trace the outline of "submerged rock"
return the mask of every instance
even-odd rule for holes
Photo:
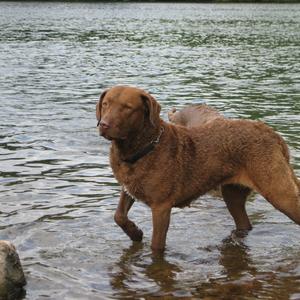
[[[26,281],[20,261],[18,254],[14,245],[8,241],[0,240],[0,299],[18,299],[19,296],[24,293],[23,287],[26,285]]]

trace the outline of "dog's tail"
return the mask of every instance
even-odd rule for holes
[[[173,123],[175,123],[175,120],[174,115],[176,112],[177,111],[176,108],[173,107],[171,111],[168,112],[168,120]]]

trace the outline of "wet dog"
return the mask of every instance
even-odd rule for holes
[[[142,241],[143,232],[128,218],[128,213],[135,200],[143,201],[151,208],[153,227],[151,249],[161,251],[165,248],[166,239],[172,207],[184,207],[198,197],[221,185],[222,194],[238,230],[251,230],[251,225],[245,209],[245,202],[252,189],[258,192],[276,208],[285,214],[296,223],[300,225],[300,199],[299,194],[300,184],[289,162],[289,152],[286,144],[280,135],[262,122],[246,120],[224,118],[216,112],[214,118],[190,127],[167,123],[160,118],[160,105],[148,92],[137,88],[124,86],[116,86],[102,93],[96,107],[96,114],[101,135],[112,142],[110,153],[110,163],[115,177],[122,187],[119,203],[114,220],[133,241]]]

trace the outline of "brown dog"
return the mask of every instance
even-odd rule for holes
[[[143,232],[128,218],[128,212],[135,200],[141,200],[151,208],[153,225],[152,242],[152,250],[164,250],[172,207],[184,207],[193,200],[220,185],[224,199],[238,230],[251,230],[251,225],[245,209],[245,201],[251,190],[255,190],[265,197],[274,207],[284,213],[296,223],[300,225],[300,199],[299,195],[300,185],[289,163],[288,149],[283,139],[268,126],[256,121],[227,119],[221,117],[199,126],[189,128],[164,122],[160,117],[160,105],[152,96],[141,89],[123,86],[117,86],[103,92],[97,105],[96,112],[101,135],[112,141],[110,161],[113,172],[122,189],[119,203],[115,216],[115,221],[133,241],[142,241]]]

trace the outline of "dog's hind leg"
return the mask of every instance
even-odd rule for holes
[[[237,230],[251,230],[252,228],[251,224],[246,211],[245,205],[247,198],[251,191],[252,190],[248,188],[243,186],[237,185],[230,184],[226,185],[223,185],[221,189],[222,189],[222,195],[225,202],[230,213],[233,218],[236,225]]]
[[[133,241],[141,241],[143,237],[143,233],[135,224],[135,223],[128,219],[128,213],[135,200],[123,191],[122,190],[120,197],[119,203],[116,211],[114,217],[115,222],[117,223],[130,238]]]
[[[277,160],[273,160],[273,164],[266,165],[261,167],[260,171],[256,172],[253,177],[252,181],[253,180],[257,188],[257,191],[266,199],[277,209],[286,215],[296,223],[300,225],[300,186],[299,181],[291,167],[287,162],[282,159]]]
[[[286,179],[287,182],[282,186],[272,187],[273,190],[270,192],[268,192],[264,195],[262,191],[263,196],[277,209],[283,213],[300,226],[300,201],[299,192],[298,188],[296,188],[294,183],[290,179]]]

